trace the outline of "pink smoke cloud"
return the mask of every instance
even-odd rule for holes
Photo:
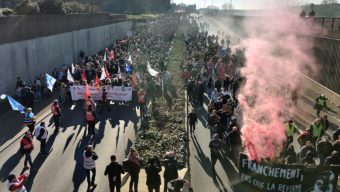
[[[246,77],[246,81],[240,92],[238,97],[243,113],[242,137],[247,152],[250,159],[260,161],[265,158],[273,159],[282,149],[283,144],[286,138],[285,133],[284,120],[284,115],[289,113],[294,110],[291,106],[291,101],[285,92],[286,89],[296,89],[301,87],[299,72],[306,72],[316,74],[317,70],[312,50],[313,43],[310,38],[304,38],[312,34],[315,30],[311,28],[310,22],[302,19],[295,13],[284,10],[276,10],[271,13],[272,17],[257,17],[247,18],[244,22],[244,26],[247,36],[241,43],[246,49],[246,63],[245,67],[241,69],[241,74]]]

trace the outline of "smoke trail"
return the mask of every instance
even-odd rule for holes
[[[259,17],[246,19],[243,24],[247,34],[247,38],[241,43],[246,49],[246,66],[241,69],[241,74],[246,77],[246,81],[240,92],[238,98],[243,111],[243,120],[242,135],[244,143],[250,159],[260,161],[264,158],[268,158],[273,159],[282,148],[285,139],[285,131],[283,115],[291,112],[293,109],[290,105],[291,101],[285,95],[285,89],[297,89],[300,85],[300,80],[297,72],[302,72],[315,73],[317,70],[312,52],[313,43],[310,38],[306,38],[300,35],[310,35],[312,30],[308,21],[304,21],[295,13],[291,13],[285,10],[277,10],[269,14],[276,16]]]

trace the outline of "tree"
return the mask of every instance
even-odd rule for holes
[[[322,3],[323,4],[329,5],[330,4],[337,4],[338,3],[337,0],[323,0]]]
[[[35,15],[40,14],[39,5],[38,7],[37,3],[30,2],[29,0],[25,0],[23,1],[16,6],[15,9],[16,14],[21,15]]]
[[[64,9],[62,1],[58,0],[45,0],[38,3],[41,13],[46,14],[65,14],[65,9]]]
[[[234,8],[231,3],[225,3],[221,6],[222,10],[230,10],[234,9]]]

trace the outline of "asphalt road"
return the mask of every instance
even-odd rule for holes
[[[109,191],[108,181],[104,174],[105,167],[110,161],[110,155],[116,154],[120,163],[127,154],[127,150],[132,146],[135,139],[135,135],[139,122],[139,111],[136,111],[134,107],[119,106],[117,105],[113,106],[111,112],[104,111],[99,117],[100,121],[96,125],[96,134],[95,139],[91,139],[85,135],[86,125],[83,114],[83,104],[79,103],[72,111],[70,104],[62,109],[63,114],[60,133],[57,135],[50,135],[47,143],[47,147],[50,151],[49,155],[45,157],[37,155],[40,148],[39,142],[35,140],[35,148],[32,154],[33,162],[35,169],[31,174],[26,184],[27,191],[42,192],[67,192],[86,191],[87,187],[86,176],[83,167],[83,159],[82,155],[83,149],[87,144],[93,144],[99,157],[97,161],[97,173],[96,182],[98,185],[95,191]],[[0,153],[0,161],[2,165],[0,172],[1,179],[0,188],[3,192],[7,187],[7,183],[6,178],[9,173],[13,173],[17,175],[21,172],[24,166],[24,157],[21,157],[18,152],[20,139]],[[50,114],[45,120],[50,134],[53,134],[54,129],[50,121]],[[45,110],[45,114],[41,116],[48,115],[49,111]]]
[[[245,186],[241,185],[238,176],[238,169],[230,159],[224,158],[217,162],[215,166],[217,174],[216,180],[212,179],[210,152],[208,145],[210,140],[210,131],[206,128],[207,120],[207,100],[203,108],[196,109],[200,120],[196,126],[196,131],[190,140],[190,157],[191,179],[194,189],[200,189],[197,191],[209,191],[213,192],[224,191],[250,191]],[[305,130],[316,117],[313,107],[313,101],[319,94],[324,93],[333,101],[328,103],[329,109],[321,111],[321,115],[327,114],[331,123],[331,127],[327,132],[328,135],[332,135],[333,131],[340,125],[340,121],[339,117],[340,111],[339,107],[340,103],[340,96],[313,80],[307,77],[302,75],[303,85],[304,85],[296,106],[290,106],[294,109],[292,114],[288,114],[287,118],[293,118],[297,123],[300,130]],[[210,27],[206,28],[209,34],[217,35],[218,33],[222,34],[222,30],[226,34],[230,35],[231,45],[237,44],[242,33],[238,27],[234,26],[228,18],[211,16],[204,16],[198,21],[202,23],[208,23]],[[294,146],[297,153],[299,151],[300,147],[296,140],[298,135],[295,133]],[[288,92],[286,96],[288,100],[290,96]]]

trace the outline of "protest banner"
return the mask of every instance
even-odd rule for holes
[[[334,192],[336,188],[337,179],[338,175],[338,167],[332,166],[315,166],[293,165],[278,164],[266,163],[260,163],[248,159],[247,155],[243,154],[240,154],[240,164],[239,171],[241,182],[251,188],[255,191],[264,191],[287,192],[308,192],[315,191]]]
[[[132,99],[132,88],[130,87],[113,86],[115,87],[108,86],[105,86],[105,87],[107,94],[107,98],[108,100],[117,101],[131,101]],[[85,99],[85,86],[72,86],[70,87],[72,100],[76,100]],[[94,86],[89,86],[89,88],[90,94],[93,100],[101,100],[102,94],[102,87],[98,89]]]

